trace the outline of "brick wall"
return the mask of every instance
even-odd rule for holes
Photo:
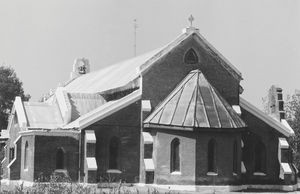
[[[224,133],[225,132],[188,132],[165,130],[163,131],[158,131],[154,137],[154,161],[156,169],[155,170],[155,183],[160,184],[190,184],[188,185],[196,184],[201,185],[222,184],[220,185],[229,184],[239,184],[240,172],[240,163],[241,155],[240,142],[241,134],[240,136],[241,131]],[[181,174],[170,174],[170,146],[171,142],[174,138],[178,138],[180,142]],[[216,163],[218,176],[213,179],[213,177],[207,175],[208,169],[207,165],[208,163],[207,158],[208,142],[211,138],[215,139],[217,148],[216,155]],[[233,144],[236,139],[238,147],[237,157],[238,159],[237,176],[233,175]]]
[[[16,151],[15,149],[16,155],[16,159],[12,164],[10,167],[10,173],[8,178],[11,180],[19,180],[20,178],[21,161],[21,137],[17,142]]]
[[[241,131],[236,129],[235,132],[213,132],[197,133],[196,158],[197,158],[196,169],[196,184],[205,185],[211,185],[215,184],[220,185],[231,185],[240,184],[241,172]],[[208,170],[208,161],[207,157],[208,151],[208,142],[213,138],[216,143],[216,169],[218,176],[215,177],[207,175]],[[235,140],[237,144],[237,172],[235,176],[233,173],[233,147]]]
[[[154,149],[153,158],[155,166],[154,179],[154,183],[161,184],[184,184],[191,185],[195,184],[195,162],[196,140],[192,133],[168,132],[170,133],[158,132],[154,138],[153,151]],[[181,175],[171,175],[170,170],[170,155],[171,157],[170,149],[171,141],[177,137],[180,142],[180,157],[181,161],[180,164]]]
[[[24,136],[22,137],[21,148],[21,164],[20,168],[21,172],[21,179],[23,180],[30,181],[34,181],[34,159],[35,137],[32,135],[28,136]],[[25,152],[25,147],[26,141],[28,144],[28,156],[27,154],[28,160],[28,168],[26,169],[24,169],[24,165],[25,161],[24,162],[25,156],[24,158]]]
[[[204,74],[207,79],[221,94],[230,104],[239,104],[239,91],[238,93],[239,86],[239,82],[233,78],[231,74],[226,70],[212,57],[192,38],[187,40],[167,55],[153,65],[143,76],[143,99],[147,100],[151,100],[152,107],[156,107],[182,80],[190,71],[196,69],[200,69]],[[184,53],[192,47],[198,53],[200,62],[197,64],[184,64]]]
[[[244,133],[242,138],[244,142],[243,154],[243,158],[247,173],[243,175],[243,182],[249,184],[278,184],[283,182],[279,178],[279,170],[280,168],[278,158],[278,137],[283,137],[277,131],[269,126],[254,115],[242,109],[242,118],[248,126],[248,131]],[[264,144],[266,148],[266,164],[267,162],[266,171],[266,176],[257,176],[253,175],[254,171],[254,147],[258,140],[261,140]]]
[[[79,161],[78,155],[79,141],[73,137],[55,136],[35,136],[35,151],[34,156],[35,154],[34,169],[34,179],[37,179],[42,172],[44,176],[49,177],[53,173],[56,168],[56,154],[57,148],[62,147],[65,153],[64,158],[64,164],[65,168],[68,172],[70,177],[73,181],[78,181],[78,177]]]
[[[118,162],[119,164],[118,168],[122,173],[120,177],[127,182],[138,182],[139,173],[140,147],[140,102],[136,102],[128,106],[108,117],[86,128],[86,130],[95,130],[96,140],[96,159],[98,168],[97,175],[97,181],[99,181],[101,177],[107,178],[106,172],[109,168],[109,142],[112,137],[118,137],[120,140],[120,149]]]

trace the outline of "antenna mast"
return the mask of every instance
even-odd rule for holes
[[[138,26],[137,25],[137,21],[138,20],[134,19],[134,56],[136,56],[136,35]]]

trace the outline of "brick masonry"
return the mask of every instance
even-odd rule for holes
[[[280,168],[278,158],[278,138],[284,136],[279,133],[254,115],[242,109],[242,118],[248,126],[247,132],[243,133],[242,139],[244,143],[243,154],[243,158],[245,166],[247,170],[247,173],[243,175],[243,183],[252,184],[291,184],[279,179],[279,172]],[[266,176],[257,176],[253,175],[254,171],[254,146],[258,140],[261,140],[264,144],[266,148],[266,164],[267,162],[266,171]]]
[[[179,47],[177,47],[171,52],[157,62],[153,64],[151,68],[143,76],[143,91],[142,98],[145,100],[151,100],[151,104],[153,108],[157,106],[162,100],[166,98],[169,93],[186,77],[191,70],[197,69],[201,70],[207,79],[221,94],[230,104],[239,104],[239,81],[232,77],[232,75],[212,57],[192,38],[182,43]],[[189,48],[193,48],[198,53],[199,59],[199,64],[184,64],[184,54]]]
[[[47,177],[48,177],[53,173],[56,168],[56,154],[57,148],[62,148],[64,151],[64,164],[65,168],[68,172],[70,177],[73,181],[78,181],[79,157],[78,150],[79,147],[78,140],[72,137],[45,136],[35,136],[35,148],[39,149],[35,149],[34,172],[34,180],[38,178],[42,174]]]
[[[132,104],[98,122],[97,122],[86,128],[86,130],[94,130],[96,137],[96,148],[95,150],[98,169],[97,174],[97,182],[101,179],[107,179],[108,176],[106,172],[109,168],[109,142],[112,137],[116,137],[120,139],[120,146],[118,162],[118,169],[122,172],[120,176],[123,181],[130,182],[138,182],[139,178],[140,140],[140,115],[141,105],[140,101]]]
[[[31,136],[23,136],[22,139],[21,146],[22,144],[21,151],[21,169],[20,167],[21,172],[20,172],[22,181],[23,180],[30,181],[34,181],[34,165],[30,165],[33,164],[34,164],[34,157],[35,140],[35,136],[33,135],[29,135]],[[27,154],[28,160],[28,169],[24,169],[25,159],[24,154],[25,156],[25,147],[26,141],[28,144],[28,156]]]
[[[240,145],[241,134],[241,130],[237,130],[236,132],[216,132],[209,130],[184,131],[164,130],[151,130],[154,135],[154,150],[153,157],[156,165],[154,181],[158,184],[182,184],[191,185],[195,184],[199,185],[222,184],[240,184],[239,178],[242,176],[240,170],[238,170],[237,175],[233,175],[233,147],[234,141],[238,142],[238,154],[237,152],[238,169],[240,169],[241,153]],[[176,174],[170,172],[170,158],[171,142],[174,138],[178,138],[180,142],[180,170],[181,174]],[[216,164],[218,176],[214,177],[207,175],[208,169],[207,153],[208,149],[208,141],[212,139],[216,140]]]

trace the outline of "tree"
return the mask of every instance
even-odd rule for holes
[[[300,95],[294,94],[292,95],[288,95],[287,98],[285,106],[286,118],[286,119],[291,127],[294,131],[295,132],[295,136],[289,138],[289,143],[293,151],[293,156],[294,162],[297,168],[300,169]]]
[[[24,92],[23,87],[23,83],[20,81],[15,72],[11,67],[1,66],[0,67],[0,130],[2,129],[6,129],[7,127],[8,120],[10,113],[12,107],[16,96],[20,96],[22,99],[26,101],[30,99],[30,95],[25,95]]]

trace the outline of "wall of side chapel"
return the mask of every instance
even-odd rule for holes
[[[223,129],[222,128],[223,132],[200,132],[196,133],[197,140],[196,151],[196,156],[197,160],[196,165],[196,185],[212,185],[214,184],[219,185],[239,185],[241,182],[241,135],[242,131],[239,129],[233,129],[233,131],[225,131],[231,129]],[[208,144],[211,139],[214,139],[216,143],[216,173],[219,174],[215,177],[207,175],[208,169]],[[237,144],[237,153],[236,157],[237,161],[237,172],[234,172],[233,168],[234,152],[234,142],[238,143]]]
[[[239,81],[232,77],[232,75],[220,65],[218,61],[210,55],[193,39],[195,38],[190,38],[180,45],[176,47],[173,51],[168,54],[154,64],[152,66],[143,76],[143,91],[142,98],[145,100],[151,100],[151,104],[154,109],[162,100],[166,98],[169,93],[187,76],[190,71],[196,69],[200,69],[204,74],[208,81],[213,85],[230,104],[239,104]],[[199,64],[184,64],[184,54],[192,47],[197,53],[199,60]]]
[[[28,136],[22,136],[21,147],[21,166],[20,164],[21,177],[19,177],[23,180],[30,181],[35,181],[34,178],[34,161],[35,137],[32,135]],[[25,169],[25,147],[26,141],[28,144],[28,151],[27,155],[28,159],[27,161],[28,163],[28,167],[29,168]]]
[[[107,178],[107,174],[106,172],[109,168],[109,143],[112,137],[117,137],[120,141],[118,163],[118,168],[121,172],[119,177],[123,180],[127,182],[139,182],[140,142],[140,125],[141,107],[140,100],[130,105],[100,121],[95,123],[85,129],[88,130],[94,130],[96,137],[96,159],[98,168],[97,173],[97,181]]]
[[[219,185],[230,184],[240,184],[240,180],[241,174],[240,170],[241,150],[240,148],[241,132],[232,133],[232,132],[225,133],[219,132],[193,132],[165,130],[158,131],[154,137],[154,147],[153,158],[155,166],[155,172],[154,179],[156,184],[177,184],[194,185],[192,184],[202,185],[221,184]],[[178,138],[180,142],[180,174],[170,172],[170,158],[171,142],[174,138]],[[207,152],[208,154],[208,141],[213,138],[216,142],[216,167],[218,176],[215,177],[207,175],[208,169]],[[236,139],[238,147],[237,158],[238,170],[237,175],[233,175],[233,144]]]
[[[242,109],[242,118],[248,126],[248,131],[243,134],[242,138],[244,143],[243,154],[243,159],[247,172],[243,176],[243,182],[249,184],[284,184],[279,178],[280,166],[278,159],[278,138],[283,136],[254,115]],[[259,139],[261,140],[265,146],[266,150],[266,176],[259,176],[253,175],[254,171],[254,152],[255,146]]]
[[[35,155],[34,162],[34,179],[38,179],[42,175],[45,177],[49,178],[52,173],[56,170],[56,156],[57,148],[62,148],[64,151],[64,165],[72,181],[78,181],[79,157],[79,140],[73,137],[63,136],[35,136],[35,150],[34,157]]]
[[[19,180],[20,178],[21,161],[21,139],[20,139],[16,142],[16,146],[14,146],[15,150],[14,153],[15,151],[15,161],[11,164],[9,169],[8,178],[11,180]],[[14,160],[13,158],[10,162]]]
[[[19,133],[21,130],[18,124],[17,115],[16,113],[15,113],[10,124],[10,126],[8,126],[9,134],[9,138],[6,143],[5,156],[5,161],[2,165],[3,171],[3,177],[6,178],[11,178],[14,180],[15,180],[19,179],[20,175],[20,170],[14,169],[9,170],[7,167],[9,163],[14,159],[9,156],[15,151],[16,153],[14,141],[21,135]],[[13,166],[19,166],[20,161],[17,159],[15,160],[16,164],[11,165]],[[19,147],[16,148],[20,150],[20,147]],[[20,146],[20,142],[19,145]],[[13,148],[13,152],[12,151]]]

